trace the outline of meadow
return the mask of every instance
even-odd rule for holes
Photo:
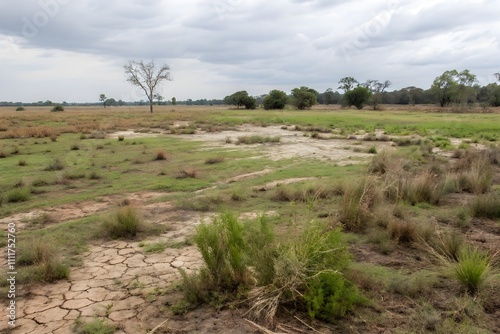
[[[168,332],[197,331],[216,332],[207,325],[217,312],[224,311],[223,321],[239,323],[243,331],[298,333],[313,329],[318,332],[373,333],[494,333],[500,326],[500,284],[498,272],[500,229],[500,113],[459,113],[424,110],[344,110],[336,108],[299,111],[234,110],[217,107],[157,106],[153,115],[145,107],[68,107],[60,113],[39,106],[16,112],[13,108],[0,108],[0,219],[3,228],[0,245],[6,254],[6,225],[13,222],[17,225],[18,283],[26,308],[33,291],[63,281],[70,282],[96,247],[115,247],[122,239],[142,256],[169,257],[171,252],[185,252],[202,262],[194,269],[171,264],[173,276],[165,281],[160,271],[156,273],[153,290],[135,274],[122,299],[137,293],[156,306],[157,313],[141,320],[143,332]],[[112,305],[107,312],[91,315],[76,307],[78,316],[58,325],[74,332],[85,333],[92,327],[133,333],[138,317],[131,308],[129,322],[114,318]],[[188,322],[195,312],[203,312],[204,323]],[[52,322],[36,322],[47,331]],[[184,229],[188,217],[196,222]],[[28,332],[22,323],[18,333]],[[116,279],[125,286],[125,276]],[[217,330],[225,330],[222,321]]]

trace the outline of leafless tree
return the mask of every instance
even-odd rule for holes
[[[144,61],[130,61],[123,67],[127,76],[127,81],[131,82],[134,85],[141,88],[145,93],[150,103],[150,112],[153,113],[153,102],[155,98],[158,85],[164,81],[171,81],[170,72],[170,67],[165,64],[161,66],[157,65],[154,60],[145,63]]]

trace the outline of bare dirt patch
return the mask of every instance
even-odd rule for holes
[[[192,135],[181,135],[181,138],[198,141],[205,142],[207,146],[214,147],[227,147],[235,149],[245,149],[258,147],[264,156],[272,160],[278,160],[294,158],[313,159],[331,161],[343,165],[361,162],[372,156],[371,154],[353,151],[367,151],[369,147],[375,146],[379,149],[384,149],[390,147],[390,142],[368,142],[353,146],[353,142],[346,139],[332,139],[320,140],[311,138],[301,131],[290,131],[277,126],[260,127],[249,125],[243,125],[235,131],[209,132],[198,132]],[[279,136],[281,139],[279,143],[244,145],[240,145],[225,143],[228,141],[236,142],[240,136],[255,136],[274,137]]]

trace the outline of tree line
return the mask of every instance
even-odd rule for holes
[[[335,92],[331,87],[322,93],[308,87],[303,86],[299,88],[292,89],[291,95],[279,90],[272,90],[267,94],[255,97],[249,96],[246,91],[240,91],[225,97],[224,103],[253,110],[259,104],[265,109],[282,109],[288,104],[300,109],[307,109],[316,104],[338,104],[349,107],[353,106],[360,109],[369,104],[375,111],[382,104],[414,105],[419,104],[437,104],[443,107],[454,104],[461,105],[470,105],[478,103],[486,107],[491,106],[495,107],[500,106],[500,85],[493,83],[483,86],[478,85],[477,77],[468,70],[459,71],[455,70],[449,70],[435,78],[430,88],[426,90],[413,86],[391,91],[386,91],[391,85],[391,81],[368,80],[362,83],[352,77],[344,77],[338,82],[339,86]],[[495,77],[500,81],[500,73],[495,73]]]

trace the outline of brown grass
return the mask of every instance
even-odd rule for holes
[[[196,178],[198,173],[199,172],[195,169],[190,167],[189,168],[185,168],[180,171],[176,178],[180,179],[185,178]]]
[[[158,161],[167,160],[168,156],[168,154],[163,150],[161,150],[157,152],[154,160]]]

